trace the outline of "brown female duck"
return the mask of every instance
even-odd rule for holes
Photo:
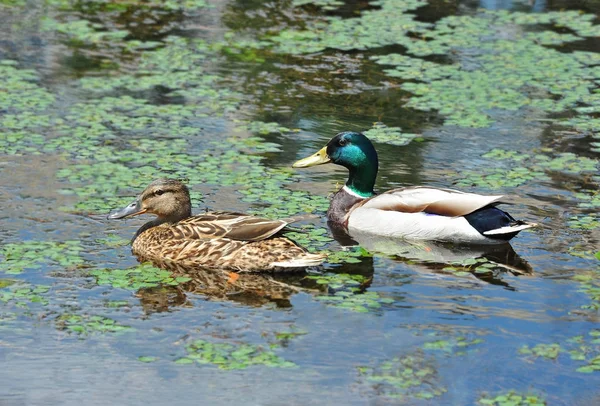
[[[318,265],[323,261],[324,255],[310,253],[289,239],[276,234],[293,220],[272,220],[239,213],[223,212],[213,212],[192,216],[189,190],[182,182],[172,179],[159,179],[154,181],[129,206],[108,215],[108,219],[119,219],[146,213],[154,214],[158,217],[144,224],[136,233],[132,241],[132,251],[140,261],[151,261],[157,263],[176,263],[182,266],[231,269],[237,271],[282,271]]]

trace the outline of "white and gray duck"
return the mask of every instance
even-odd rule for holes
[[[342,132],[333,137],[322,149],[310,156],[294,163],[292,167],[301,168],[330,163],[343,166],[349,170],[349,177],[344,186],[334,195],[327,213],[328,219],[334,226],[344,228],[349,235],[368,233],[386,237],[474,244],[496,244],[505,243],[523,230],[537,226],[533,223],[514,219],[511,215],[495,206],[501,203],[502,195],[488,196],[448,189],[425,186],[416,186],[393,189],[377,195],[373,190],[378,170],[378,156],[373,144],[364,134],[356,132]]]

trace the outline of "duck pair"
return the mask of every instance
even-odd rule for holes
[[[496,244],[505,243],[523,230],[536,225],[516,219],[497,207],[502,196],[487,196],[453,190],[422,186],[394,189],[375,196],[373,189],[378,169],[378,157],[375,149],[368,137],[356,132],[342,132],[334,137],[318,152],[293,164],[296,169],[334,162],[349,169],[349,177],[346,183],[333,197],[327,215],[330,222],[346,230],[350,236],[355,232],[415,240],[429,240],[473,244]],[[317,266],[324,260],[325,255],[311,253],[278,233],[295,219],[271,220],[244,214],[227,212],[215,212],[192,216],[189,190],[183,183],[172,179],[159,179],[152,182],[131,205],[109,215],[108,219],[118,219],[148,213],[158,217],[139,228],[132,241],[132,251],[139,259],[157,262],[171,262],[191,267],[222,268],[238,271],[279,271]]]

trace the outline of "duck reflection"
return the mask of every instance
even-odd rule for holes
[[[304,272],[291,274],[237,273],[225,270],[183,266],[169,261],[153,262],[154,266],[173,272],[173,277],[183,276],[191,279],[177,286],[140,289],[137,294],[145,311],[149,313],[168,311],[173,307],[190,306],[189,294],[200,294],[210,300],[233,301],[247,306],[258,307],[271,303],[280,308],[292,307],[291,299],[294,294],[301,292],[322,294],[324,289],[332,294],[328,286],[320,286]],[[460,246],[429,241],[413,241],[356,233],[351,236],[340,228],[328,223],[333,236],[340,245],[347,247],[359,245],[369,251],[386,255],[393,259],[408,264],[415,272],[434,274],[448,274],[448,267],[453,266],[462,271],[469,271],[479,280],[513,289],[502,277],[503,273],[508,272],[514,275],[527,275],[533,272],[531,265],[517,254],[510,244],[474,246]],[[374,273],[373,257],[363,257],[359,263],[344,263],[335,269],[335,273],[365,276],[359,291],[367,290],[372,281]],[[477,272],[478,266],[488,263],[489,272]]]
[[[490,272],[471,272],[476,277],[487,282],[509,287],[507,283],[501,280],[501,271],[505,271],[515,275],[522,275],[534,273],[531,265],[517,254],[509,243],[493,245],[459,245],[429,241],[412,241],[375,235],[366,233],[354,232],[351,236],[343,229],[330,222],[328,223],[334,237],[343,246],[359,245],[369,251],[380,253],[402,262],[409,262],[413,269],[430,272],[444,273],[449,265],[456,265],[467,270],[477,268],[477,264],[489,263]],[[467,267],[461,267],[460,263],[468,265]]]
[[[278,276],[261,273],[237,273],[219,269],[212,269],[197,267],[188,267],[169,261],[152,261],[154,266],[170,271],[174,277],[184,276],[191,279],[177,286],[140,289],[137,294],[146,313],[150,313],[168,311],[171,307],[191,305],[187,294],[197,294],[202,295],[211,300],[228,301],[234,301],[249,306],[258,307],[270,303],[282,308],[291,307],[290,298],[297,292],[310,290],[301,286],[305,273]]]

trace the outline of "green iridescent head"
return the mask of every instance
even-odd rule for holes
[[[374,195],[373,189],[378,169],[378,160],[377,153],[372,143],[366,136],[361,133],[353,132],[341,132],[331,139],[326,146],[316,153],[293,164],[295,168],[308,167],[328,163],[333,163],[346,167],[349,171],[349,176],[346,186],[359,195],[366,197]]]

